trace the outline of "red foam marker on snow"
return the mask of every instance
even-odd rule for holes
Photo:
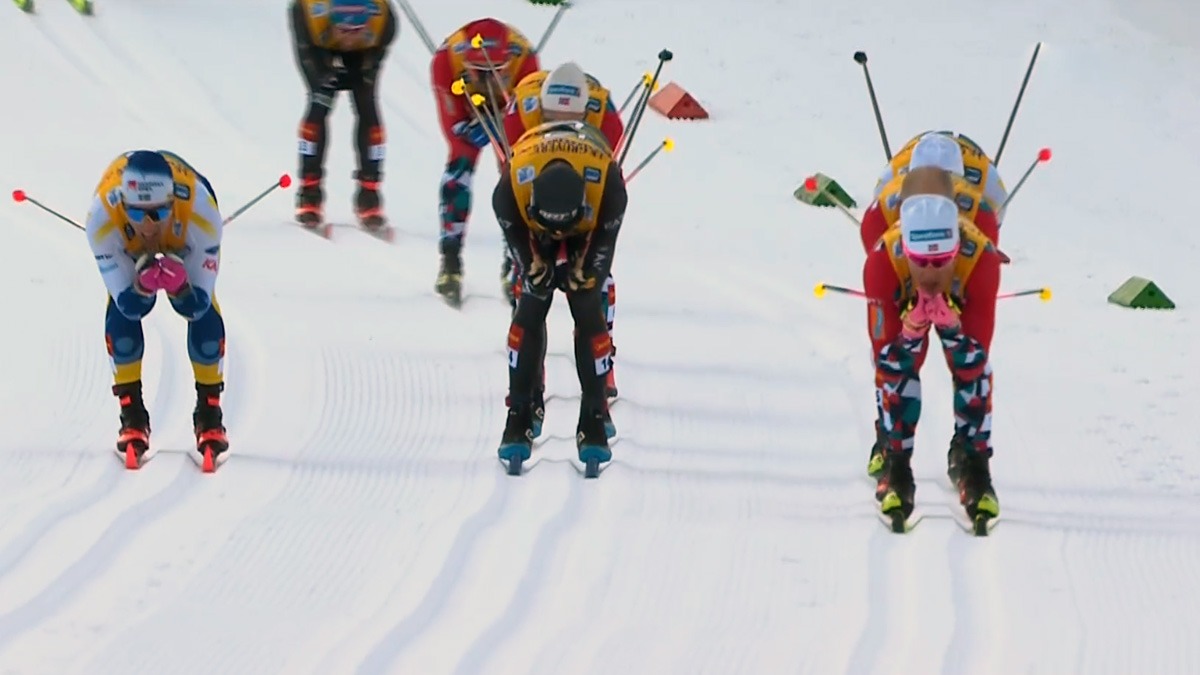
[[[286,189],[290,186],[292,181],[290,176],[287,174],[285,174],[280,177],[279,182],[278,181],[279,186]]]
[[[27,198],[26,193],[22,190],[18,189],[13,191],[12,196],[13,200],[19,203],[25,201]]]
[[[1052,154],[1051,149],[1047,147],[1039,150],[1038,157],[1038,161],[1043,163],[1051,160]]]
[[[805,189],[809,191],[814,191],[818,188],[818,183],[815,177],[811,177],[806,178],[804,184]]]

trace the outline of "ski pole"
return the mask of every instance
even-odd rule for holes
[[[18,203],[28,202],[49,214],[54,216],[63,221],[82,231],[86,231],[84,227],[72,219],[65,216],[55,210],[48,207],[37,200],[28,196],[24,190],[13,190],[12,196],[13,200]]]
[[[477,33],[471,40],[472,48],[481,50],[489,69],[489,76],[495,86],[495,90],[500,91],[504,100],[503,108],[507,109],[511,102],[508,93],[501,80],[497,69],[486,50],[482,49],[484,41],[481,35]],[[504,114],[497,101],[485,97],[495,120],[496,137],[500,140],[505,151],[505,157],[511,155],[503,125]],[[471,101],[477,108],[479,104],[476,96],[472,96]]]
[[[658,53],[658,65],[644,92],[643,98],[639,102],[641,107],[636,107],[632,114],[631,122],[627,130],[627,134],[623,134],[620,143],[622,148],[618,165],[623,165],[624,159],[627,155],[638,127],[643,117],[649,98],[648,92],[655,88],[660,74],[666,62],[674,59],[671,51],[664,49]]]
[[[278,188],[288,188],[291,184],[292,180],[288,174],[283,174],[274,184],[264,190],[258,195],[235,211],[223,221],[223,226],[225,226],[248,210],[271,193]]]
[[[511,152],[506,143],[502,145],[499,138],[493,132],[490,124],[483,116],[490,113],[486,111],[480,112],[479,105],[484,102],[484,96],[477,94],[468,94],[464,81],[460,78],[451,85],[452,94],[468,97],[468,105],[476,120],[483,128],[497,155],[499,161],[503,164],[509,159]]]
[[[864,291],[848,287],[822,283],[818,283],[814,289],[815,296],[822,299],[827,291],[831,291],[856,297],[868,298]],[[1046,287],[997,294],[996,300],[1011,298],[1031,296],[1036,295],[1044,302],[1049,302],[1052,298],[1051,288]]]
[[[534,54],[540,54],[543,50],[548,40],[558,24],[566,10],[572,6],[571,2],[567,1],[560,4],[554,16],[539,41],[534,50]],[[538,4],[535,0],[535,4]]]
[[[674,143],[672,139],[666,138],[653,150],[647,156],[626,178],[626,183],[628,183],[662,151],[671,152],[674,147]]]
[[[623,114],[626,108],[638,93],[650,84],[651,80],[651,74],[647,72],[642,75],[641,80],[634,87],[618,110],[619,114]],[[655,90],[657,90],[657,83],[655,86]]]
[[[421,40],[427,47],[431,55],[436,53],[436,47],[414,11],[407,0],[396,0]]]
[[[1003,212],[1014,197],[1038,165],[1050,161],[1052,154],[1050,148],[1042,148],[1038,153],[1035,159],[1024,173],[1021,178],[1000,206],[998,211]]]
[[[634,88],[638,95],[630,114],[628,123],[625,124],[625,128],[622,133],[613,149],[614,153],[614,157],[620,155],[628,134],[628,130],[634,119],[638,117],[638,112],[643,106],[647,104],[648,98],[651,94],[649,88],[652,78],[651,74],[647,72],[643,74],[643,79],[640,85],[640,89]],[[618,112],[623,115],[623,110]]]
[[[862,67],[865,77],[871,103],[879,132],[884,148],[886,157],[889,162],[892,160],[892,155],[874,88],[867,64],[868,59],[866,53],[862,51],[856,51],[853,55],[853,59]]]
[[[1001,140],[995,156],[994,164],[998,166],[1004,149],[1028,84],[1035,64],[1039,54],[1043,42],[1038,42],[1033,53],[1025,74]]]

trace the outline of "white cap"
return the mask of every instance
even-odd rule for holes
[[[588,101],[588,85],[586,76],[576,63],[568,62],[559,66],[550,72],[543,83],[540,96],[540,103],[543,111],[584,115]]]
[[[916,255],[931,256],[945,255],[956,250],[960,240],[958,207],[954,201],[941,195],[921,194],[908,197],[901,204],[899,216],[903,246],[906,251]]]
[[[913,149],[908,169],[913,170],[924,167],[936,167],[950,172],[960,177],[964,175],[964,168],[961,149],[957,141],[944,134],[938,133],[929,133],[920,140]]]

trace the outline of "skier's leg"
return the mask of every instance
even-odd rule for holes
[[[297,219],[304,224],[314,224],[322,221],[324,161],[327,149],[327,119],[336,99],[337,91],[322,87],[317,74],[310,72],[302,66],[302,73],[308,88],[307,107],[299,128],[299,166],[300,184],[297,193]]]
[[[189,321],[187,329],[187,345],[196,383],[197,401],[193,416],[194,430],[201,453],[204,445],[209,445],[215,455],[229,448],[219,399],[224,388],[223,369],[226,339],[225,326],[218,302],[215,296],[209,309],[197,319]]]
[[[362,71],[361,59],[356,59],[355,64],[359,69],[350,89],[353,105],[356,115],[356,152],[358,160],[358,169],[356,176],[359,185],[355,200],[355,207],[359,218],[366,224],[383,224],[382,200],[380,194],[382,167],[385,155],[386,136],[377,101],[377,84],[378,66],[368,66],[370,70]]]

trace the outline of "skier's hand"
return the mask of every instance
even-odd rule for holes
[[[958,329],[961,325],[959,314],[950,306],[945,295],[940,293],[922,297],[920,301],[924,309],[925,316],[940,332],[953,331]]]
[[[540,256],[535,256],[525,271],[525,291],[540,297],[544,297],[553,291],[554,267],[549,265]]]
[[[931,321],[926,310],[926,305],[919,297],[910,304],[909,309],[902,314],[902,325],[901,336],[908,341],[919,340],[925,337],[930,329]]]

